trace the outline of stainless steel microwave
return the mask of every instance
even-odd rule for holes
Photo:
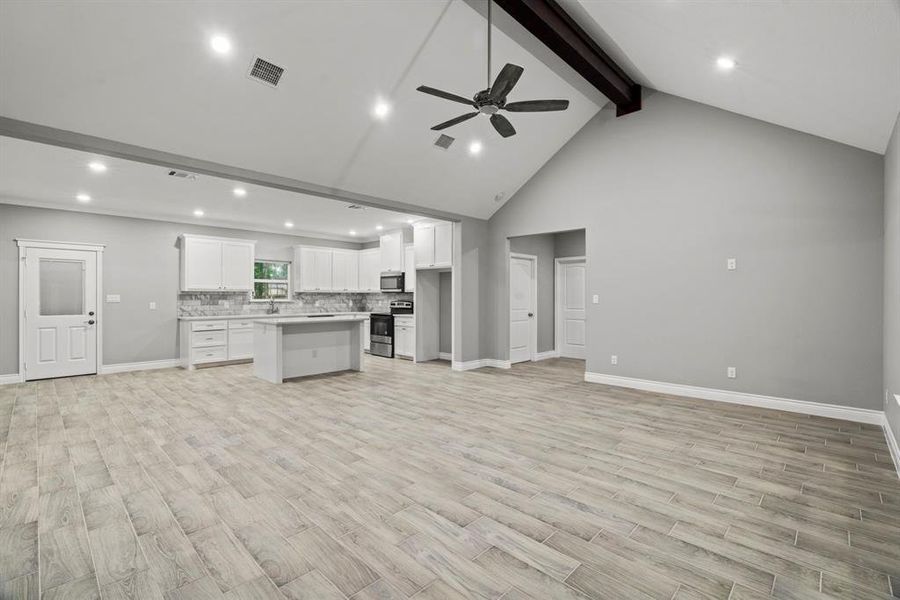
[[[380,281],[380,290],[383,292],[405,292],[405,274],[402,272],[385,272],[381,274]]]

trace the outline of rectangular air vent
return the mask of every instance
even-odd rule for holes
[[[444,134],[441,134],[437,139],[434,144],[436,146],[440,148],[445,150],[449,148],[451,144],[455,141],[455,138]]]
[[[173,177],[193,180],[197,180],[197,175],[189,172],[177,170],[169,170],[168,175]]]
[[[273,87],[277,86],[285,69],[256,56],[254,61],[251,65],[248,75],[250,78]]]

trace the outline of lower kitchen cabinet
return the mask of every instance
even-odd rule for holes
[[[371,342],[370,338],[371,324],[368,318],[364,322],[364,351],[369,352],[371,348]]]
[[[228,351],[227,349],[228,360],[240,360],[253,358],[253,321],[229,321],[227,341]]]
[[[402,317],[395,316],[394,321],[394,355],[400,357],[414,359],[415,355],[416,336],[415,333],[415,322],[414,317],[405,315]]]

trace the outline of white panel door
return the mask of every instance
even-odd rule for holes
[[[452,223],[441,223],[434,226],[434,262],[435,266],[452,266]]]
[[[252,291],[254,263],[254,246],[246,243],[223,242],[221,258],[222,286],[224,290],[237,291]]]
[[[557,280],[557,339],[560,355],[564,357],[585,359],[586,323],[585,317],[586,299],[586,276],[585,261],[558,263]]]
[[[510,347],[510,361],[514,363],[532,360],[536,347],[534,310],[535,306],[534,288],[535,276],[535,261],[528,258],[510,257],[510,325],[509,329]]]
[[[206,291],[222,289],[222,242],[217,240],[192,238],[184,238],[184,281],[183,290]]]
[[[327,291],[331,290],[333,286],[332,277],[332,249],[315,249],[315,262],[314,271],[315,289],[318,291]]]
[[[29,380],[97,373],[97,308],[99,292],[97,279],[98,253],[94,251],[27,248],[25,257],[24,288],[24,340],[25,378]]]
[[[417,268],[429,268],[434,266],[435,258],[434,246],[435,234],[435,229],[433,225],[423,225],[414,228],[414,238],[415,260]]]

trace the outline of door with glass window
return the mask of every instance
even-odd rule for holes
[[[97,277],[99,252],[91,251],[30,247],[24,249],[23,336],[26,380],[97,373],[98,325],[97,307],[99,294]]]

